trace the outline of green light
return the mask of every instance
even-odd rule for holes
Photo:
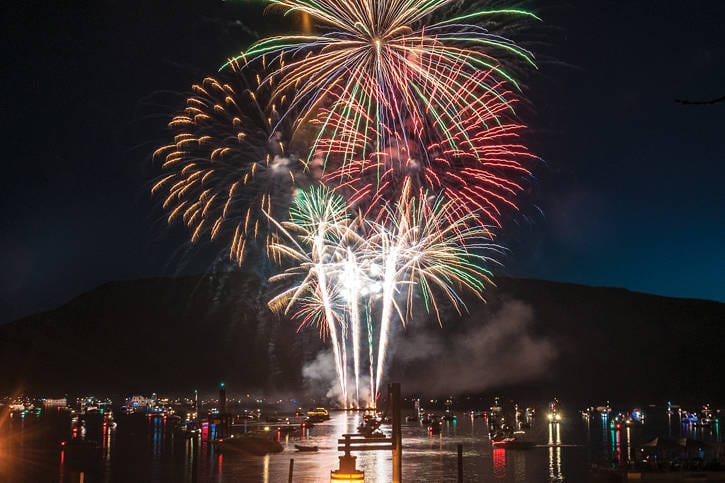
[[[220,385],[221,388],[224,388],[225,384],[224,382],[221,382]]]

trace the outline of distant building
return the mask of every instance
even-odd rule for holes
[[[46,408],[54,408],[58,407],[63,408],[67,407],[67,400],[66,398],[62,398],[54,399],[47,398],[43,400],[43,407]]]
[[[135,395],[130,397],[126,399],[126,406],[129,408],[144,408],[149,401],[146,397],[139,395]]]

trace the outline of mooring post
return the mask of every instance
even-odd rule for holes
[[[458,479],[458,483],[462,483],[463,481],[463,446],[461,443],[457,444],[457,457]]]
[[[288,483],[292,483],[293,481],[294,462],[294,458],[291,458],[290,461],[289,466],[289,470]]]
[[[402,446],[401,423],[401,390],[400,383],[391,383],[389,386],[389,395],[392,407],[392,456],[393,472],[392,479],[393,483],[402,483]]]

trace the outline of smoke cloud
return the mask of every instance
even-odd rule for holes
[[[317,353],[315,359],[307,363],[303,367],[302,372],[305,386],[307,391],[310,395],[321,396],[336,400],[342,404],[342,396],[340,386],[337,377],[334,362],[334,352],[330,349],[326,349]],[[359,398],[362,405],[370,401],[370,391],[369,389],[370,377],[364,372],[369,369],[366,360],[361,369],[363,372],[360,376]],[[355,393],[354,370],[352,366],[352,361],[348,361],[348,387],[350,403],[354,404]]]
[[[398,335],[393,356],[396,366],[400,366],[404,373],[401,379],[405,381],[406,389],[412,391],[457,393],[482,391],[490,387],[508,385],[532,379],[544,373],[556,356],[555,346],[548,339],[536,337],[532,331],[534,317],[532,308],[519,301],[507,301],[500,310],[487,320],[464,332],[446,334],[420,331],[410,333],[406,336]]]
[[[302,373],[305,385],[308,391],[314,394],[336,399],[340,399],[340,388],[337,380],[334,361],[334,356],[332,350],[325,349],[319,352],[314,359],[303,366]]]
[[[392,335],[391,350],[391,369],[395,374],[385,378],[395,377],[403,382],[406,391],[443,394],[448,393],[477,392],[493,387],[498,387],[524,382],[545,374],[558,353],[550,340],[536,335],[533,330],[534,316],[532,308],[523,302],[513,300],[507,302],[495,313],[473,324],[463,331],[451,326],[441,329],[432,325],[411,327],[407,334],[398,331]],[[302,374],[308,394],[342,402],[341,393],[335,369],[333,352],[330,348],[317,353],[314,359],[303,366]],[[369,379],[366,373],[368,369],[367,359],[363,365],[360,383],[360,396],[362,403],[369,399]],[[349,398],[354,398],[354,373],[349,360],[348,381]]]

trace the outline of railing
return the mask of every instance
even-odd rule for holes
[[[361,451],[388,450],[394,449],[393,445],[394,441],[393,438],[372,438],[359,434],[342,434],[343,438],[338,440],[338,451],[342,451],[349,455],[350,451]]]

